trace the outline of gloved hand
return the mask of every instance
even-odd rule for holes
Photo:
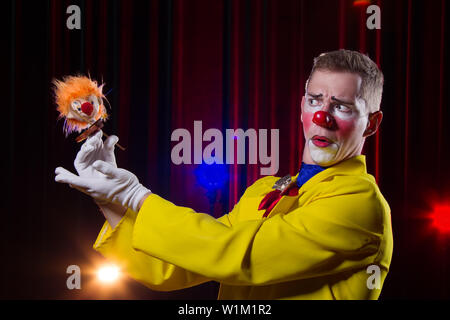
[[[103,143],[102,139],[103,133],[101,130],[95,134],[87,139],[78,152],[74,162],[74,165],[77,172],[81,177],[86,176],[90,176],[101,173],[92,168],[92,164],[97,160],[101,160],[106,162],[117,168],[117,166],[114,151],[115,145],[119,139],[116,135],[109,136]]]
[[[92,164],[97,160],[101,160],[106,162],[117,168],[114,150],[115,145],[119,139],[116,135],[109,136],[104,143],[102,139],[103,133],[101,129],[97,133],[87,139],[78,152],[74,162],[74,166],[77,172],[80,177],[91,177],[95,175],[104,175],[92,167]],[[94,202],[102,208],[110,202],[104,201],[94,199]],[[73,187],[75,186],[71,185],[69,186]]]
[[[61,167],[55,168],[55,181],[68,184],[86,194],[90,195],[99,204],[104,204],[110,202],[116,203],[133,210],[137,212],[141,201],[151,191],[140,184],[136,176],[127,170],[117,168],[114,155],[114,146],[118,139],[111,136],[111,141],[106,140],[104,147],[101,139],[100,132],[85,142],[77,156],[75,162],[75,166],[79,175],[78,176]],[[94,159],[97,157],[103,158],[106,161]]]

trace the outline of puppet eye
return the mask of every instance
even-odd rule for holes
[[[73,102],[72,100],[71,106],[76,109],[80,109],[81,105],[81,102],[78,100],[74,100]]]
[[[97,96],[93,95],[90,95],[89,98],[89,102],[93,105],[100,104],[98,99]]]

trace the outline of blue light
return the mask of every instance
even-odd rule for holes
[[[197,167],[194,172],[198,182],[200,185],[210,191],[217,190],[221,189],[225,184],[228,179],[228,175],[227,166],[223,164],[212,163],[212,164],[203,163]]]

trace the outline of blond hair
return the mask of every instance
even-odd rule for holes
[[[309,77],[306,83],[306,89],[314,72],[318,70],[344,72],[354,73],[360,75],[362,81],[359,94],[359,98],[363,98],[366,103],[366,109],[370,114],[379,110],[381,102],[383,89],[384,78],[383,74],[376,64],[366,55],[356,51],[342,49],[340,50],[323,53],[314,59],[314,63]]]

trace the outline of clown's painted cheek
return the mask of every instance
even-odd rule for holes
[[[305,133],[309,132],[310,128],[312,124],[312,120],[315,112],[321,109],[320,108],[319,106],[314,106],[309,103],[307,99],[305,99],[302,112],[301,115],[303,127],[303,129]]]
[[[303,129],[305,133],[309,132],[312,122],[313,114],[308,112],[309,113],[304,113],[302,114],[303,124]]]
[[[337,127],[338,129],[336,133],[340,136],[342,137],[346,137],[350,135],[353,131],[355,127],[355,123],[354,119],[350,118],[351,119],[343,119],[336,117],[335,118],[337,125]]]

